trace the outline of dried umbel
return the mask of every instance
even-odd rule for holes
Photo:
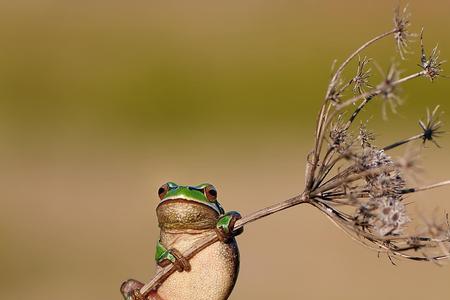
[[[394,16],[394,27],[395,31],[394,33],[394,37],[398,51],[402,59],[405,59],[405,56],[408,52],[408,44],[411,38],[415,37],[414,33],[409,32],[408,28],[409,28],[411,24],[409,20],[410,16],[411,16],[407,9],[407,5],[402,11],[399,6],[396,8]]]
[[[389,154],[390,150],[415,141],[420,141],[415,146],[420,147],[427,142],[431,142],[438,146],[436,139],[443,133],[438,105],[433,111],[427,110],[426,121],[419,120],[421,132],[409,138],[403,139],[382,148],[375,146],[375,135],[368,130],[365,121],[355,128],[355,122],[360,112],[372,101],[383,101],[383,117],[388,104],[394,114],[401,103],[397,93],[399,86],[405,82],[422,77],[434,80],[441,75],[443,62],[439,60],[439,52],[436,46],[427,57],[423,44],[423,31],[421,35],[421,46],[420,69],[415,73],[402,77],[395,62],[384,74],[382,81],[377,84],[370,82],[370,59],[360,58],[356,66],[356,76],[350,79],[347,84],[342,84],[345,80],[342,76],[343,71],[350,66],[351,61],[369,46],[387,36],[393,35],[401,58],[404,59],[407,53],[408,40],[414,35],[407,30],[410,25],[408,13],[404,10],[396,9],[393,29],[374,38],[359,48],[338,68],[331,81],[322,107],[319,114],[314,148],[311,153],[307,170],[306,191],[306,201],[321,210],[337,225],[359,242],[380,252],[386,253],[390,259],[400,257],[416,260],[440,260],[449,257],[450,247],[450,232],[448,219],[438,221],[434,218],[416,232],[411,229],[411,218],[405,204],[405,195],[448,184],[444,182],[430,186],[416,188],[410,187],[405,175],[409,171],[417,164],[406,157],[396,161]],[[356,136],[358,143],[348,141],[350,136]],[[352,84],[354,93],[345,92]],[[347,120],[343,119],[346,114],[350,116]]]
[[[440,53],[437,45],[433,48],[429,56],[426,55],[426,53],[423,42],[423,28],[420,37],[421,49],[421,53],[420,66],[423,70],[425,76],[429,78],[432,81],[441,75],[442,69],[442,65],[446,62],[439,59]]]

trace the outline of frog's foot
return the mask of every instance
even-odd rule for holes
[[[234,231],[234,226],[237,220],[241,219],[241,215],[238,212],[234,211],[230,211],[225,214],[219,218],[219,219],[216,226],[216,232],[218,237],[220,241],[224,242],[228,242],[231,238],[240,234],[243,232],[243,227],[239,228],[238,230]]]
[[[120,290],[125,300],[145,300],[145,296],[140,293],[140,289],[144,284],[138,281],[133,279],[130,279],[122,283]]]
[[[181,252],[174,248],[170,249],[165,251],[165,252],[160,258],[157,262],[159,266],[164,267],[170,264],[173,264],[179,273],[180,272],[187,271],[188,273],[191,269],[191,266],[188,259],[187,258],[183,256]]]

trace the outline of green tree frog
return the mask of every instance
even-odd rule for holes
[[[239,269],[239,253],[237,244],[234,236],[241,233],[242,229],[235,233],[233,231],[235,222],[242,217],[235,211],[225,212],[217,199],[217,190],[210,184],[202,184],[194,186],[182,186],[169,181],[158,189],[158,193],[160,200],[156,210],[160,231],[160,236],[156,246],[155,258],[158,269],[173,263],[178,271],[170,276],[156,291],[152,291],[147,295],[141,295],[138,290],[144,285],[138,281],[131,279],[123,283],[121,289],[122,294],[126,300],[144,299],[165,300],[223,300],[228,298],[235,284]],[[192,244],[211,232],[216,232],[220,241],[209,246],[201,251],[189,261],[182,255]]]

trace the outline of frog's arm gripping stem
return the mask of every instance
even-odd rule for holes
[[[239,212],[235,211],[229,211],[220,217],[216,225],[216,229],[217,235],[220,241],[223,242],[227,242],[232,238],[242,233],[243,231],[243,227],[242,227],[234,232],[233,232],[236,221],[242,218]]]
[[[164,267],[170,264],[174,264],[174,265],[179,272],[185,271],[190,272],[191,268],[189,261],[176,249],[172,248],[173,249],[167,249],[159,240],[156,247],[155,258],[156,261],[159,266]]]

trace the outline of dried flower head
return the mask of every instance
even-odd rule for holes
[[[390,166],[394,164],[393,160],[381,149],[376,148],[371,145],[366,144],[362,146],[361,154],[355,154],[356,158],[356,165],[360,171],[364,171],[385,166]]]
[[[375,136],[373,132],[369,131],[364,123],[361,123],[360,127],[359,128],[359,133],[357,137],[357,138],[360,142],[361,147],[364,148],[370,148],[372,147],[372,143],[375,139]]]
[[[406,182],[403,177],[399,171],[390,172],[382,173],[376,176],[366,178],[367,186],[368,193],[373,197],[383,197],[388,196],[392,198],[398,199],[402,196],[402,192],[406,185]]]
[[[399,6],[395,9],[394,16],[394,38],[396,42],[397,49],[401,58],[405,60],[405,56],[408,52],[408,46],[410,39],[416,36],[415,34],[408,31],[408,26],[409,28],[411,24],[409,20],[411,14],[407,10],[408,6],[405,6],[402,11]]]
[[[358,65],[355,77],[352,79],[353,87],[353,92],[356,94],[361,94],[365,93],[367,88],[373,88],[369,83],[369,79],[371,75],[371,70],[370,68],[366,68],[368,64],[371,60],[366,57],[365,56],[362,60],[360,56],[359,58]]]
[[[348,130],[348,126],[344,123],[342,119],[342,115],[339,115],[336,122],[332,123],[330,127],[331,127],[329,135],[330,139],[330,146],[335,149],[340,153],[344,153],[351,147],[352,143],[352,137]]]
[[[373,198],[373,201],[376,202],[376,210],[372,212],[373,216],[368,220],[369,224],[374,232],[380,236],[394,235],[398,235],[402,233],[404,228],[411,221],[407,214],[406,209],[403,203],[396,198],[386,197],[381,197],[379,198]]]
[[[397,163],[399,167],[403,170],[403,174],[405,175],[408,180],[416,183],[421,180],[421,176],[424,172],[424,169],[420,162],[420,148],[418,147],[407,146],[405,151],[403,155],[397,159]],[[402,193],[406,191],[403,189]]]
[[[439,106],[440,105],[436,106],[432,112],[427,108],[427,118],[426,123],[419,119],[419,125],[423,131],[422,135],[423,143],[427,142],[425,141],[430,141],[434,143],[437,147],[441,146],[436,142],[436,138],[440,136],[445,132],[439,129],[443,128],[442,127],[442,121],[440,121],[440,115],[442,114],[438,114]]]
[[[437,44],[432,50],[429,57],[427,57],[424,46],[423,41],[423,28],[420,36],[421,50],[421,56],[420,67],[424,70],[424,75],[432,81],[441,75],[443,70],[441,65],[446,62],[439,59],[440,53],[439,49]]]
[[[387,73],[384,80],[378,87],[380,91],[380,94],[383,100],[382,113],[384,119],[387,119],[387,113],[386,106],[389,105],[393,114],[397,113],[397,107],[402,104],[402,99],[397,95],[398,89],[397,85],[395,83],[399,80],[401,72],[398,70],[396,64],[391,64],[391,65]]]

